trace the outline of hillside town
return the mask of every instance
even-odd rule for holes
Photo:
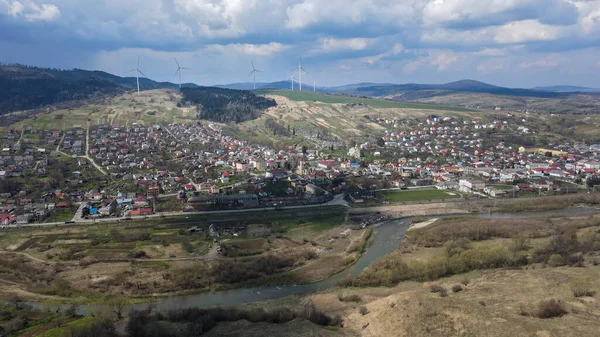
[[[7,131],[1,138],[0,179],[3,189],[0,195],[0,222],[5,226],[35,222],[70,221],[108,217],[131,217],[170,212],[237,209],[317,204],[329,201],[334,195],[345,193],[349,202],[377,201],[377,190],[424,188],[458,191],[478,197],[503,198],[554,193],[571,193],[596,187],[600,170],[600,144],[567,143],[536,147],[511,146],[506,140],[517,135],[535,134],[536,130],[524,119],[518,120],[509,114],[504,120],[478,121],[432,115],[425,119],[374,119],[387,129],[380,138],[337,149],[332,147],[316,148],[303,144],[277,149],[227,135],[218,124],[161,124],[99,125],[86,128],[78,125],[67,131],[32,129]]]

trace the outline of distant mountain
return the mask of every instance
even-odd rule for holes
[[[291,89],[291,83],[288,79],[287,81],[279,81],[267,83],[261,82],[256,82],[256,90],[265,89],[281,89],[285,90],[287,89]],[[240,90],[253,90],[255,85],[251,82],[244,82],[242,83],[235,83],[220,85],[215,85],[215,87],[222,88]],[[317,91],[324,92],[330,92],[330,88],[326,88],[316,87]],[[313,88],[312,84],[303,83],[302,86],[306,88]],[[298,88],[298,83],[294,81],[294,88]]]
[[[484,93],[498,95],[526,97],[548,98],[561,97],[561,93],[547,91],[526,89],[515,89],[496,86],[473,80],[461,80],[459,81],[443,84],[416,84],[412,83],[404,84],[388,84],[368,86],[358,86],[354,89],[343,93],[363,96],[382,97],[390,97],[395,99],[404,101],[417,100],[430,97],[460,92]]]
[[[219,85],[215,85],[214,87],[221,88],[239,90],[253,90],[254,86],[253,82],[243,82],[239,83],[235,83]],[[256,84],[256,88],[258,89],[263,87],[263,86],[267,84],[268,83],[258,82]]]
[[[79,69],[65,70],[46,68],[42,68],[20,65],[0,65],[0,115],[8,112],[32,109],[54,104],[101,97],[107,95],[113,95],[137,88],[136,77],[121,77],[100,71],[91,71]],[[144,77],[139,79],[141,90],[169,88],[176,89],[180,85],[168,82],[157,82]],[[198,87],[194,84],[184,84],[185,87]]]
[[[593,88],[577,86],[561,85],[557,85],[555,86],[542,86],[533,88],[533,90],[547,91],[560,92],[583,92],[596,93],[600,92],[600,88]]]

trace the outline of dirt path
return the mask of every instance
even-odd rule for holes
[[[14,251],[0,251],[0,254],[16,254],[24,256],[28,258],[37,262],[44,263],[52,264],[56,264],[58,262],[52,261],[48,261],[40,259],[34,256],[24,252]]]
[[[37,336],[41,334],[57,327],[58,327],[56,323],[52,322],[33,330],[28,332],[21,335],[19,336],[24,337],[30,337]],[[79,318],[68,318],[70,319],[65,319],[62,323],[62,325],[65,325],[78,319]]]

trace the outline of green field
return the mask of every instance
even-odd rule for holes
[[[305,238],[310,239],[315,237],[322,233],[342,224],[344,221],[345,216],[343,212],[337,214],[314,219],[309,221],[305,221],[298,219],[288,219],[281,222],[283,226],[287,229],[286,235],[293,239],[300,240]]]
[[[282,96],[294,101],[317,101],[330,104],[343,103],[362,103],[367,105],[372,108],[378,108],[382,109],[393,108],[417,109],[432,110],[440,110],[451,111],[468,112],[474,110],[456,107],[450,107],[438,105],[409,103],[399,102],[381,99],[367,99],[355,97],[317,93],[309,91],[269,90],[256,90],[255,93],[259,95],[277,95]]]
[[[383,200],[392,203],[411,201],[432,200],[447,199],[458,198],[462,196],[457,192],[452,190],[449,191],[433,189],[435,190],[409,190],[395,191],[381,192],[381,196]]]

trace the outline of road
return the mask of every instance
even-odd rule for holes
[[[233,213],[243,213],[264,211],[265,212],[269,211],[301,209],[306,209],[330,206],[348,206],[347,202],[344,199],[344,195],[340,194],[335,196],[334,199],[326,203],[320,204],[306,205],[290,206],[274,207],[254,208],[238,210],[208,211],[186,212],[174,212],[154,214],[145,216],[143,218],[169,217],[187,215],[221,214]],[[83,219],[79,216],[77,220],[75,215],[73,219],[74,223],[70,223],[69,225],[81,225],[108,222],[118,222],[127,219],[142,219],[142,217],[136,218],[124,217],[117,217],[94,219]],[[18,227],[41,227],[50,226],[65,225],[65,222],[53,222],[49,223],[36,223],[19,225]]]
[[[85,158],[92,163],[93,166],[100,172],[104,175],[108,175],[109,174],[90,157],[89,156],[89,141],[90,127],[88,122],[86,132],[86,149],[85,156],[78,156]]]

